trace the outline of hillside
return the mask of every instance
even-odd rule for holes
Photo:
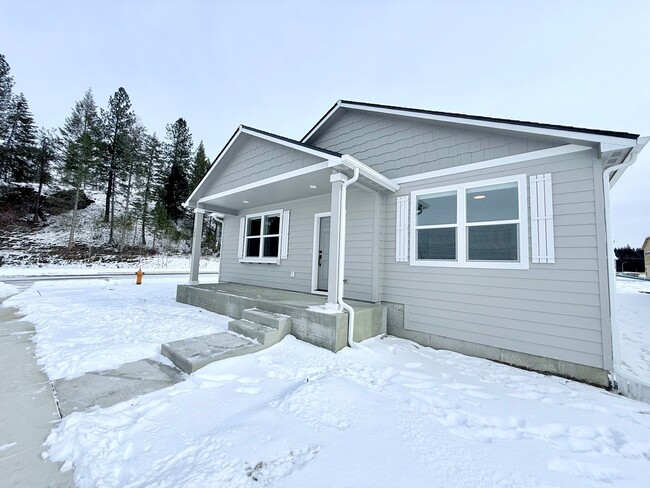
[[[0,184],[0,275],[13,275],[27,268],[72,269],[99,269],[144,268],[184,270],[189,268],[190,244],[185,240],[174,241],[146,232],[146,245],[140,245],[141,222],[131,222],[125,232],[125,246],[120,254],[118,245],[109,243],[109,227],[103,220],[105,205],[105,192],[86,190],[80,197],[75,234],[75,245],[68,250],[73,201],[73,192],[65,187],[51,186],[45,188],[41,215],[38,223],[33,223],[33,209],[36,196],[35,184]],[[202,266],[213,269],[219,260],[213,256],[206,256]],[[119,242],[122,228],[114,228],[114,240]],[[121,214],[124,202],[117,200],[116,205],[116,214]]]

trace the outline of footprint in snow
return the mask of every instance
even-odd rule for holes
[[[610,482],[626,478],[621,472],[613,468],[600,464],[584,462],[565,458],[554,458],[548,464],[548,469],[557,472],[580,478],[601,482]]]

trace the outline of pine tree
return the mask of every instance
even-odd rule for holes
[[[57,160],[58,154],[57,147],[58,141],[56,135],[51,130],[41,129],[38,135],[38,141],[35,153],[35,160],[37,168],[38,189],[34,207],[34,214],[33,221],[37,224],[40,214],[41,198],[43,186],[51,181],[52,177],[52,163]]]
[[[109,99],[107,111],[102,110],[102,115],[106,145],[106,156],[104,168],[104,172],[106,179],[106,204],[104,218],[104,222],[110,222],[109,243],[113,242],[115,208],[114,210],[116,174],[129,148],[130,140],[130,132],[135,122],[135,116],[131,108],[131,102],[125,89],[121,87]]]
[[[211,165],[210,161],[207,156],[205,150],[204,146],[203,141],[200,141],[199,145],[196,151],[192,168],[190,183],[190,193],[196,188],[203,178],[209,169]]]
[[[162,203],[168,218],[178,224],[186,214],[182,205],[189,194],[189,182],[187,170],[192,165],[192,137],[186,122],[183,118],[179,118],[174,124],[167,124],[167,128],[165,151],[165,158],[169,170],[163,188]]]
[[[161,166],[163,162],[162,155],[162,144],[155,133],[151,136],[146,136],[144,149],[145,161],[144,170],[142,176],[142,188],[141,197],[142,201],[141,208],[141,244],[146,246],[146,225],[149,218],[149,208],[150,200],[161,192],[157,191],[156,184],[158,177],[162,170]]]
[[[0,169],[2,169],[6,179],[11,179],[21,182],[32,181],[35,173],[33,161],[36,137],[36,129],[33,117],[29,109],[27,100],[22,92],[18,95],[13,97],[7,119],[6,138],[0,156]]]
[[[0,150],[4,147],[8,133],[8,119],[12,103],[12,89],[14,84],[13,79],[10,74],[10,67],[5,58],[4,55],[0,54]],[[0,174],[4,173],[3,168],[0,166]]]
[[[79,194],[81,185],[85,183],[101,159],[102,146],[101,141],[102,136],[100,119],[97,113],[97,108],[90,88],[81,100],[75,103],[71,115],[66,118],[64,125],[60,130],[62,136],[63,150],[63,164],[61,171],[64,181],[74,186],[75,190],[75,196],[68,247],[70,250],[74,244],[74,238]]]
[[[123,252],[126,240],[126,230],[130,227],[131,221],[130,209],[132,192],[134,185],[134,181],[138,179],[143,172],[143,168],[145,161],[143,149],[145,135],[145,130],[143,126],[135,124],[131,128],[129,132],[129,137],[124,152],[120,169],[119,176],[125,192],[125,206],[122,218],[121,227],[121,232],[119,246],[119,253]]]

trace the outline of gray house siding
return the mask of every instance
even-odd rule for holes
[[[560,141],[536,139],[505,135],[492,131],[455,128],[427,121],[410,119],[403,117],[355,110],[345,112],[332,122],[317,137],[310,140],[310,144],[333,151],[350,154],[389,178],[396,178],[498,158],[562,145]]]
[[[203,196],[213,194],[258,181],[267,178],[299,169],[324,161],[324,159],[289,148],[279,144],[243,134],[235,142],[228,152],[218,164],[212,176],[212,182],[202,192]]]
[[[315,213],[330,212],[330,194],[319,196],[297,200],[281,204],[250,209],[248,214],[279,209],[290,210],[288,259],[280,261],[280,264],[240,263],[238,258],[239,220],[244,214],[237,216],[226,216],[223,237],[223,246],[221,262],[221,281],[255,285],[311,293],[312,254]],[[373,301],[373,282],[379,279],[375,260],[379,258],[373,255],[373,242],[378,240],[379,228],[374,221],[376,199],[373,193],[353,188],[348,191],[348,216],[345,275],[345,298]]]
[[[593,152],[589,151],[441,177],[402,185],[398,193],[384,198],[385,211],[383,301],[404,304],[404,336],[414,331],[426,344],[429,336],[468,342],[600,368],[605,367],[609,343],[603,339],[609,311],[603,309],[606,302],[601,284],[606,278],[606,264],[603,247],[597,242],[603,230],[599,217],[603,210],[597,194],[603,190],[595,177]],[[553,180],[553,202],[556,262],[552,264],[530,264],[529,270],[425,267],[417,267],[395,261],[395,224],[396,196],[408,194],[414,190],[525,173],[527,176],[551,172]]]

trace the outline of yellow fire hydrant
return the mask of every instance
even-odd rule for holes
[[[135,273],[136,275],[136,285],[141,285],[142,283],[142,278],[145,273],[139,268],[137,272]]]

